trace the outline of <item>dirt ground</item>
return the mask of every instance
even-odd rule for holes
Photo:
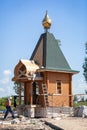
[[[46,119],[53,124],[65,130],[87,130],[87,118],[75,117],[65,117],[67,118],[57,119],[59,118],[49,119],[50,120]]]
[[[40,118],[39,121],[38,119],[35,118],[34,120],[37,122],[37,119],[38,121],[38,122],[41,122],[41,121],[50,123],[51,124],[58,126],[61,130],[87,130],[87,118],[75,117],[61,117],[63,118],[58,117],[56,118]],[[15,126],[16,130],[19,130],[19,128],[25,130],[26,126],[27,126],[27,129],[26,130],[30,130],[28,129],[30,125],[29,126],[28,118],[25,122],[25,119],[23,123],[23,120],[21,124],[20,123],[16,124],[12,124],[10,123],[12,119],[13,118],[7,118],[6,121],[3,121],[2,118],[4,116],[1,116],[0,121],[0,130],[12,130]],[[38,127],[38,128],[41,127],[42,123],[39,124],[39,123],[38,124],[38,126],[36,125],[37,126],[34,125],[34,130],[36,126]],[[43,130],[47,130],[47,128],[45,129]],[[48,130],[49,130],[50,130],[49,127]]]

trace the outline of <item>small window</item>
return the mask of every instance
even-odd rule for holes
[[[39,85],[37,81],[36,83],[36,93],[38,96],[39,92]]]
[[[57,81],[57,94],[61,94],[61,81]]]

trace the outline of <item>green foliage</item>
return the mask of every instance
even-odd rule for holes
[[[87,90],[85,90],[85,94],[87,94]]]
[[[85,52],[86,56],[84,60],[83,67],[82,65],[83,69],[83,74],[86,82],[87,84],[87,41],[85,44]],[[86,95],[87,94],[87,90],[85,90]]]
[[[5,109],[5,104],[7,97],[2,97],[4,98],[0,98],[0,110],[5,110],[6,108]]]
[[[0,106],[5,106],[5,103],[7,98],[5,96],[4,98],[0,98]]]
[[[85,101],[87,102],[87,98]]]
[[[25,84],[21,83],[14,82],[14,84],[13,88],[16,94],[18,95],[19,93],[20,90],[22,94],[23,92],[24,94],[24,85]]]
[[[5,104],[8,97],[2,97],[4,98],[0,98],[0,110],[5,110],[6,109]],[[14,108],[14,96],[10,96],[12,97],[11,102],[12,108]],[[19,99],[18,97],[16,101],[17,105],[19,104]]]
[[[15,82],[14,83],[13,89],[14,89],[16,94],[20,93],[18,91],[18,84],[19,83]]]
[[[80,102],[74,103],[75,108],[76,106],[80,106],[84,105],[87,106],[87,101],[82,102],[81,100]]]
[[[4,98],[0,98],[0,110],[5,110],[6,109],[5,105],[7,98],[8,97],[2,97]],[[12,96],[11,104],[12,102],[12,108],[14,103],[14,98]]]
[[[81,100],[79,101],[84,102],[85,101],[83,96],[82,98],[81,96]]]
[[[74,97],[74,102],[78,101],[78,99],[76,95]]]
[[[87,81],[87,41],[85,44],[85,52],[86,56],[84,60],[83,67],[82,65],[83,69],[83,74],[85,78],[86,83]]]
[[[6,110],[6,107],[4,106],[0,106],[0,110]]]

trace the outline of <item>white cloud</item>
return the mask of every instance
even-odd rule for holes
[[[3,73],[2,78],[0,80],[0,97],[12,95],[16,94],[15,93],[13,89],[13,82],[11,80],[12,76],[11,78],[11,70],[7,69],[9,70],[4,70]]]
[[[2,88],[0,88],[0,92],[4,92],[4,89]]]
[[[9,84],[4,86],[4,91],[1,93],[0,94],[1,98],[3,96],[8,96],[15,95],[15,92],[13,88],[13,84]],[[1,94],[2,94],[2,95],[1,96]]]
[[[4,97],[8,96],[15,95],[15,92],[13,88],[13,83],[10,83],[6,85],[1,86],[4,88],[0,88],[0,97]]]
[[[7,69],[9,70],[4,70],[3,73],[3,77],[4,78],[0,79],[0,84],[8,84],[11,80],[9,76],[11,75],[11,70]]]
[[[11,70],[4,70],[3,73],[5,76],[8,75],[12,74],[11,73]]]
[[[4,78],[0,80],[0,84],[8,84],[10,80],[8,77],[4,77]]]
[[[81,94],[85,93],[85,90],[87,90],[87,84],[84,80],[83,78],[80,78],[73,87],[73,91],[76,93],[80,93]]]

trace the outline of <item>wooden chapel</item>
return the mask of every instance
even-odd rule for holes
[[[72,83],[72,78],[73,74],[77,74],[79,72],[75,70],[72,70],[67,61],[60,47],[60,41],[55,38],[53,34],[49,32],[49,28],[51,27],[51,20],[46,11],[46,14],[42,22],[43,25],[45,30],[45,33],[41,34],[41,35],[32,54],[30,58],[30,60],[22,59],[19,62],[15,67],[14,70],[14,76],[12,80],[16,82],[21,86],[21,82],[24,86],[24,105],[26,105],[29,110],[33,110],[34,115],[32,116],[37,117],[38,117],[39,114],[42,118],[45,112],[42,112],[42,109],[50,108],[67,107],[72,107],[73,105]],[[41,110],[41,115],[40,113]]]

